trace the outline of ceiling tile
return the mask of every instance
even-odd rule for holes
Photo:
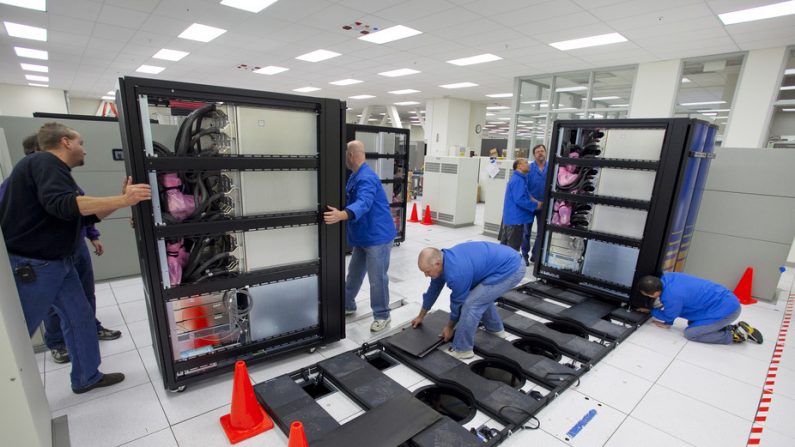
[[[582,8],[571,0],[557,0],[536,4],[525,8],[500,15],[492,16],[491,19],[506,26],[521,28],[532,22],[538,22],[557,18],[556,22],[562,27],[569,27],[567,20],[567,16],[571,14],[575,14],[583,12]]]
[[[96,20],[101,23],[118,26],[122,26],[132,28],[139,28],[146,20],[149,14],[147,13],[105,4],[102,9],[99,16]]]
[[[54,1],[50,0],[47,5],[48,14],[53,14],[79,18],[87,20],[94,20],[98,17],[103,3],[87,0],[71,0],[67,1],[59,0]]]

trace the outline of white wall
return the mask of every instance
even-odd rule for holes
[[[673,116],[675,102],[679,87],[681,75],[681,59],[639,64],[636,74],[635,82],[633,86],[630,104],[629,117],[634,118],[664,118]]]
[[[97,99],[85,98],[76,98],[70,97],[69,104],[70,102],[69,112],[70,114],[87,115],[95,115],[100,105],[101,101]]]
[[[7,84],[0,84],[0,115],[31,117],[34,112],[67,113],[67,110],[63,90],[46,88],[24,86]]]

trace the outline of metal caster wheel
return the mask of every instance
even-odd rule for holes
[[[396,247],[398,247],[402,244],[399,242],[395,242],[394,245]]]

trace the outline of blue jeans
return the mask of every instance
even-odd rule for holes
[[[494,302],[502,295],[518,284],[523,278],[527,269],[522,263],[516,270],[505,279],[497,283],[488,285],[481,283],[471,289],[461,308],[459,320],[456,325],[452,346],[455,351],[472,351],[474,344],[474,340],[478,325],[482,321],[486,330],[490,332],[499,332],[504,329],[502,321],[499,316]]]
[[[96,302],[94,276],[91,258],[85,239],[81,239],[75,257],[75,267],[84,291],[85,295],[92,310],[92,315],[96,316]],[[50,349],[61,349],[65,348],[65,343],[61,326],[61,319],[53,308],[50,310],[44,320],[45,334],[44,339],[46,346]],[[102,324],[95,318],[97,333],[102,329]]]
[[[72,367],[71,372],[71,385],[73,389],[84,388],[102,379],[103,375],[97,370],[100,363],[100,354],[94,317],[75,268],[75,258],[71,257],[55,260],[41,260],[13,255],[9,255],[12,270],[16,271],[18,267],[27,264],[33,268],[36,278],[31,282],[21,282],[19,275],[14,275],[29,334],[33,334],[52,307],[64,323],[62,328],[66,346],[70,354]]]
[[[533,221],[524,224],[524,232],[521,247],[521,251],[523,258],[527,259],[529,255],[534,261],[538,256],[538,250],[540,246],[541,236],[542,236],[540,231],[537,232],[532,248],[532,253],[530,250],[530,239]],[[533,214],[535,222],[539,222],[543,217],[543,209],[536,209]]]
[[[345,310],[356,310],[356,304],[355,299],[361,287],[365,274],[368,276],[370,285],[370,301],[374,319],[387,319],[390,315],[389,303],[388,276],[387,272],[389,267],[391,250],[393,242],[391,241],[385,244],[363,247],[353,247],[346,283],[345,296]]]
[[[733,337],[729,325],[739,318],[741,311],[741,306],[738,309],[721,320],[710,324],[695,326],[690,326],[685,329],[684,334],[688,340],[698,342],[716,344],[733,344]]]

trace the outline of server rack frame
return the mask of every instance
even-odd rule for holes
[[[344,128],[345,103],[335,99],[326,99],[231,88],[131,77],[119,78],[116,95],[119,100],[119,121],[127,172],[135,183],[148,183],[148,172],[163,170],[215,170],[226,169],[243,171],[312,169],[317,171],[317,212],[233,218],[227,221],[203,222],[156,226],[153,221],[154,210],[151,201],[141,202],[132,209],[153,345],[165,388],[174,391],[183,391],[188,384],[213,376],[232,371],[236,360],[245,360],[251,365],[283,353],[330,343],[345,337],[343,305],[344,277],[343,227],[322,225],[322,209],[327,205],[342,207],[344,200],[344,173],[341,147]],[[313,159],[289,156],[233,156],[200,158],[148,157],[145,153],[145,134],[139,99],[141,95],[211,102],[231,102],[237,104],[290,110],[313,111],[317,114],[317,156]],[[319,283],[319,326],[293,333],[289,333],[227,349],[222,349],[177,363],[173,359],[166,304],[175,298],[260,284],[309,275],[317,274]],[[285,268],[272,268],[204,283],[183,285],[164,289],[157,240],[169,236],[204,234],[251,229],[262,229],[316,222],[318,226],[319,260]]]

